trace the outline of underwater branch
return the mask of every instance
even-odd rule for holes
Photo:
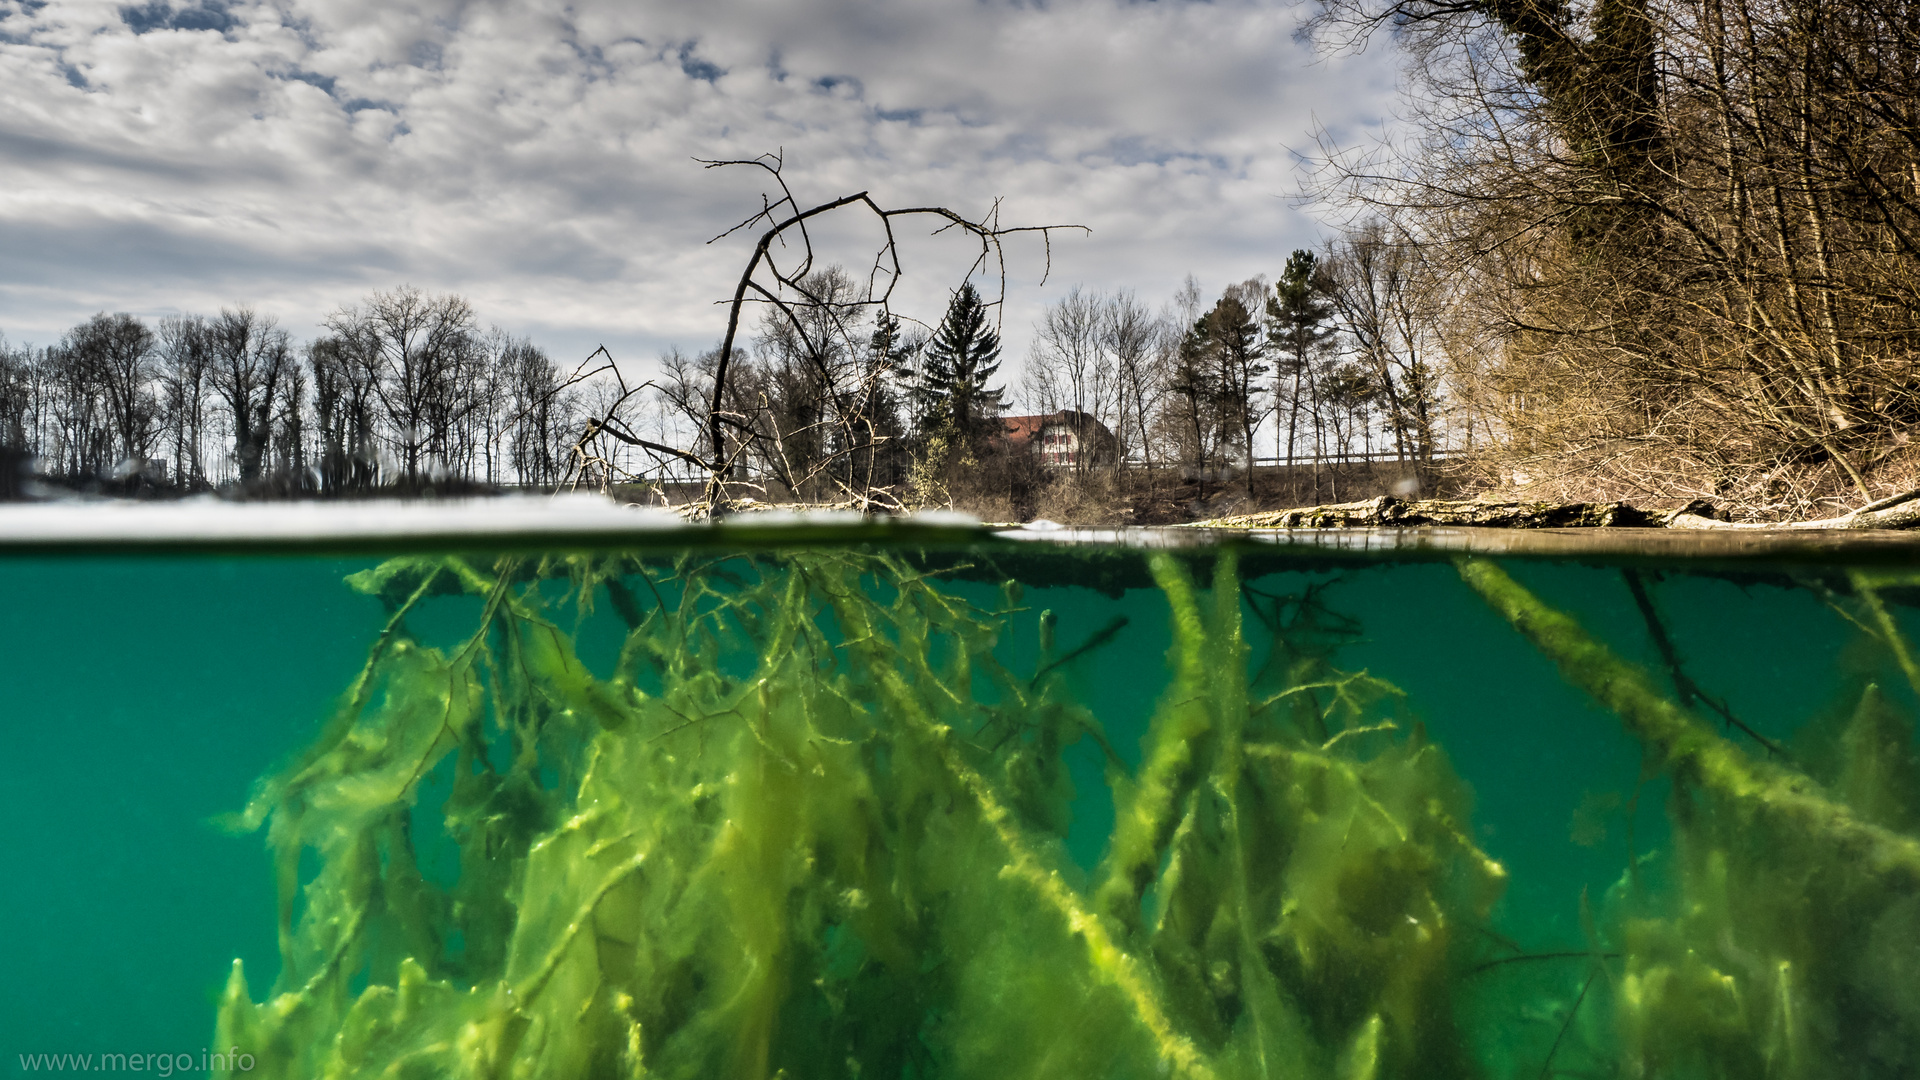
[[[1877,874],[1902,876],[1920,883],[1920,841],[1864,821],[1820,792],[1812,780],[1766,762],[1755,761],[1657,690],[1646,672],[1618,656],[1566,614],[1546,604],[1490,560],[1461,558],[1455,564],[1462,579],[1556,665],[1564,678],[1619,715],[1629,731],[1673,769],[1726,798],[1820,833],[1842,854],[1854,856]]]

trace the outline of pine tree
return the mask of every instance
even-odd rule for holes
[[[1209,361],[1212,351],[1211,336],[1207,318],[1201,318],[1184,336],[1174,354],[1168,375],[1167,388],[1177,403],[1174,410],[1191,430],[1193,459],[1204,491],[1204,476],[1209,464],[1209,449],[1217,440],[1219,403],[1221,396],[1218,369]]]
[[[1243,298],[1256,299],[1266,286],[1257,280],[1230,288],[1207,314],[1200,318],[1184,338],[1174,358],[1167,389],[1181,401],[1187,422],[1191,425],[1196,464],[1203,474],[1208,466],[1209,449],[1223,457],[1231,446],[1245,450],[1249,467],[1245,475],[1248,497],[1253,497],[1253,434],[1265,415],[1263,378],[1270,368],[1264,363],[1266,346],[1257,323]]]
[[[905,429],[898,389],[904,385],[911,393],[915,362],[921,344],[904,333],[899,318],[884,308],[877,311],[860,378],[857,401],[852,411],[869,447],[848,460],[849,483],[859,482],[868,487],[889,487],[899,482],[906,464],[902,454]]]
[[[1270,368],[1264,363],[1265,349],[1259,327],[1247,305],[1230,289],[1201,322],[1209,350],[1209,359],[1216,371],[1220,393],[1220,420],[1226,440],[1238,444],[1247,454],[1246,489],[1249,498],[1254,497],[1254,434],[1265,413],[1263,381]],[[1257,303],[1257,283],[1250,283],[1244,294]]]
[[[986,307],[970,283],[957,290],[943,319],[926,346],[924,367],[918,392],[923,404],[926,432],[944,431],[969,449],[978,449],[993,432],[995,420],[1006,405],[1002,387],[988,387],[988,382],[997,373],[1000,342],[988,323]]]
[[[1286,381],[1289,412],[1283,453],[1291,477],[1298,425],[1303,399],[1310,404],[1317,422],[1320,413],[1314,364],[1336,333],[1331,321],[1334,312],[1326,278],[1311,250],[1294,250],[1267,304],[1270,344],[1280,378]]]

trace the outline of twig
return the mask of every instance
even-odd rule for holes
[[[1030,681],[1029,686],[1036,686],[1042,677],[1080,657],[1111,642],[1131,621],[1126,615],[1114,617],[1106,626],[1090,635],[1086,641],[1067,653],[1046,664],[1037,671]]]
[[[1615,952],[1594,953],[1587,951],[1561,951],[1555,952],[1524,954],[1499,958],[1484,962],[1468,969],[1464,974],[1469,977],[1499,967],[1514,963],[1538,961],[1582,958],[1619,959],[1623,954]]]
[[[1784,750],[1775,742],[1761,735],[1735,717],[1725,702],[1707,695],[1685,672],[1675,648],[1645,586],[1641,572],[1627,567],[1621,572],[1646,624],[1651,639],[1662,657],[1683,708],[1691,708],[1696,701],[1705,705],[1723,718],[1726,725],[1745,734],[1763,746],[1770,754],[1783,760],[1791,760]]]
[[[1549,1075],[1553,1058],[1577,1016],[1584,999],[1598,975],[1599,971],[1597,967],[1594,971],[1590,972],[1549,1050],[1539,1075],[1543,1079]]]

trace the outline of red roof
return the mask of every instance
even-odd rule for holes
[[[1057,420],[1060,414],[1054,414],[1002,417],[1008,443],[1015,448],[1026,446],[1039,432],[1045,422]]]

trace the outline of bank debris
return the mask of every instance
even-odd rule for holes
[[[1173,527],[1235,529],[1406,527],[1443,526],[1529,529],[1550,528],[1656,528],[1705,530],[1902,530],[1920,527],[1920,489],[1881,499],[1836,517],[1806,521],[1752,523],[1725,521],[1713,503],[1699,499],[1673,510],[1640,509],[1624,502],[1590,503],[1460,500],[1409,500],[1386,496],[1355,502],[1286,509],[1209,519]]]

